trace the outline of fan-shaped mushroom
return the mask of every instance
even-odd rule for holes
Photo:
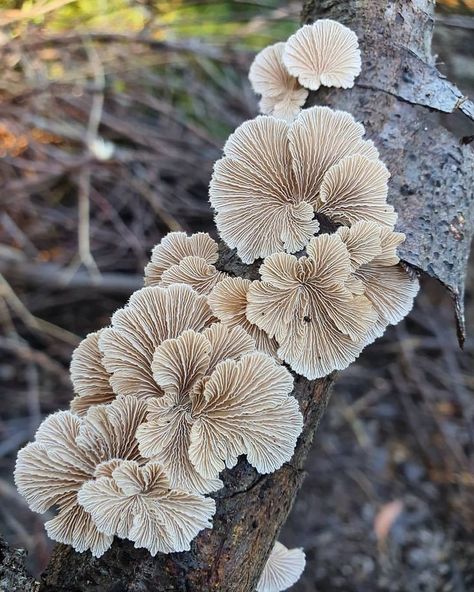
[[[289,588],[298,581],[305,567],[306,560],[303,550],[298,548],[292,549],[288,549],[281,543],[277,541],[265,565],[257,586],[256,592],[283,592]]]
[[[217,213],[216,223],[222,239],[232,248],[237,248],[237,252],[244,263],[282,251],[296,252],[304,248],[319,228],[315,213],[333,223],[353,223],[359,220],[375,220],[392,228],[396,220],[393,207],[386,203],[388,174],[385,167],[378,159],[378,153],[372,142],[363,139],[364,129],[350,114],[325,107],[314,107],[302,111],[292,124],[270,117],[258,117],[241,125],[229,138],[224,148],[224,157],[216,163],[210,186],[210,200]]]
[[[156,459],[165,466],[173,485],[190,491],[209,492],[222,486],[217,475],[226,467],[234,466],[239,455],[246,454],[249,462],[261,473],[272,472],[291,458],[303,422],[296,399],[289,396],[294,381],[288,371],[269,356],[255,352],[255,342],[239,327],[228,328],[216,323],[201,333],[186,331],[177,338],[166,341],[157,348],[153,361],[153,376],[165,395],[149,400],[147,422],[138,428],[137,435],[142,455]]]
[[[260,112],[278,118],[290,121],[298,114],[308,95],[308,90],[301,87],[297,79],[289,74],[282,60],[285,44],[280,42],[265,48],[257,54],[250,68],[249,77],[253,90],[262,96],[260,104]]]
[[[327,19],[321,19],[310,25],[305,25],[289,38],[284,48],[283,61],[289,73],[297,78],[302,86],[311,90],[318,90],[321,85],[332,87],[352,88],[355,77],[359,75],[361,70],[361,59],[357,36],[353,31],[340,23]]]

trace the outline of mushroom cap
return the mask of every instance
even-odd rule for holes
[[[102,362],[110,376],[110,383],[116,395],[127,395],[139,397],[162,396],[163,392],[154,380],[151,366],[155,349],[167,339],[176,337],[188,328],[199,331],[211,322],[212,314],[205,296],[198,295],[191,287],[184,284],[174,284],[166,288],[155,286],[143,288],[132,295],[127,305],[113,314],[111,326],[103,330],[100,336],[99,345],[102,355]]]
[[[367,336],[369,342],[382,335],[389,324],[397,324],[409,313],[412,308],[415,297],[419,289],[419,283],[416,277],[408,272],[398,263],[399,259],[396,253],[397,247],[404,241],[405,237],[402,233],[395,232],[384,226],[380,226],[369,222],[358,222],[350,228],[344,227],[339,228],[337,232],[349,250],[352,264],[354,280],[371,303],[378,315],[378,319]],[[374,249],[374,242],[378,242],[378,247]],[[355,288],[360,292],[359,287]]]
[[[223,272],[219,272],[213,265],[208,264],[204,258],[195,256],[187,256],[182,259],[179,264],[174,264],[162,273],[160,285],[166,287],[172,284],[186,284],[192,287],[198,294],[209,294],[214,287],[218,283],[228,275]]]
[[[229,328],[217,323],[199,333],[191,330],[183,332],[177,338],[165,340],[156,350],[152,362],[153,379],[163,392],[163,396],[148,403],[147,422],[138,429],[137,434],[141,452],[146,457],[155,459],[163,464],[173,486],[179,489],[206,493],[222,488],[222,482],[215,476],[209,477],[201,475],[192,464],[189,455],[192,428],[191,405],[195,389],[200,389],[220,361],[230,358],[238,359],[243,355],[255,350],[255,344],[252,338],[240,327]]]
[[[308,90],[301,87],[296,78],[290,75],[283,64],[282,58],[285,44],[281,42],[265,48],[257,54],[250,68],[249,77],[253,90],[262,96],[259,106],[261,113],[290,121],[297,115],[304,104],[308,95]]]
[[[110,374],[107,372],[102,363],[102,355],[99,348],[99,341],[102,329],[88,335],[73,352],[70,367],[70,374],[75,396],[71,402],[71,410],[79,415],[84,415],[90,406],[109,403],[115,398],[115,394],[112,389],[109,382]]]
[[[288,549],[281,543],[277,541],[274,546],[268,559],[265,565],[257,586],[256,592],[282,592],[295,584],[299,579],[305,567],[306,561],[305,554],[302,549],[297,548],[293,549]]]
[[[276,98],[289,91],[293,90],[297,79],[289,74],[284,65],[282,59],[285,46],[285,42],[279,42],[266,47],[257,54],[250,67],[249,74],[249,79],[254,92],[263,96]]]
[[[146,402],[132,397],[119,397],[109,404],[91,407],[83,418],[66,411],[60,411],[46,418],[37,431],[34,442],[29,444],[18,453],[15,471],[15,482],[20,494],[24,496],[30,508],[34,511],[42,513],[56,505],[58,509],[57,515],[44,524],[49,536],[58,542],[71,545],[79,552],[90,549],[94,556],[99,557],[110,547],[113,537],[99,531],[91,517],[78,502],[78,492],[86,481],[93,479],[96,472],[115,459],[143,460],[139,452],[135,434],[137,427],[146,417]]]
[[[259,112],[265,115],[270,115],[278,119],[281,119],[287,122],[292,122],[299,112],[306,101],[308,90],[301,88],[285,94],[283,94],[278,97],[262,97],[259,103]]]
[[[397,216],[392,205],[387,203],[389,173],[385,165],[379,160],[372,160],[359,154],[344,158],[330,168],[325,174],[321,185],[319,197],[320,204],[317,209],[319,213],[326,215],[335,223],[350,225],[360,220],[372,220],[380,224],[393,228],[397,220]]]
[[[275,337],[279,345],[278,354],[296,372],[310,379],[322,377],[333,371],[345,368],[359,355],[365,344],[365,337],[377,319],[377,314],[365,295],[354,294],[348,285],[352,270],[350,255],[338,233],[330,235],[326,234],[313,238],[307,248],[308,256],[299,258],[283,253],[277,253],[265,259],[260,269],[262,281],[253,282],[248,292],[247,319],[256,324],[271,337]]]
[[[292,76],[296,77],[302,86],[314,91],[319,89],[321,85],[331,87],[352,88],[355,79],[361,72],[361,57],[356,34],[344,25],[329,19],[321,19],[310,25],[305,25],[289,38],[284,48],[283,61],[288,71]]]
[[[109,536],[116,535],[133,541],[136,548],[147,548],[153,557],[158,552],[166,553],[190,550],[190,541],[204,528],[212,527],[211,519],[215,511],[215,500],[191,493],[172,489],[161,464],[151,461],[141,467],[136,461],[119,461],[110,476],[103,476],[85,483],[78,494],[79,503],[91,516],[99,531]]]
[[[249,322],[246,316],[247,303],[247,294],[252,281],[238,277],[228,277],[221,281],[212,291],[208,297],[208,301],[213,313],[223,324],[230,327],[241,326],[255,341],[256,349],[275,357],[278,345],[275,339],[270,337],[256,325]]]
[[[145,286],[154,286],[161,285],[163,273],[175,265],[179,265],[184,258],[192,256],[201,258],[209,265],[215,263],[218,258],[218,244],[206,233],[201,232],[188,236],[183,232],[170,232],[153,248],[150,261],[145,268]]]
[[[302,428],[302,419],[296,399],[289,396],[293,382],[291,375],[271,357],[255,351],[255,343],[240,326],[230,327],[217,323],[201,333],[187,331],[159,346],[152,361],[155,380],[164,392],[163,397],[149,400],[147,421],[136,431],[141,453],[162,463],[170,477],[172,485],[183,489],[205,493],[222,487],[217,475],[226,467],[234,466],[240,454],[247,454],[249,462],[261,472],[271,472],[291,458],[297,438]]]
[[[301,112],[292,124],[270,117],[260,116],[241,125],[229,138],[224,147],[224,156],[215,165],[210,187],[210,201],[217,213],[216,224],[222,239],[236,251],[245,264],[278,252],[299,252],[319,229],[318,220],[313,216],[321,210],[331,221],[367,219],[384,220],[387,225],[395,221],[393,210],[384,200],[388,175],[385,167],[378,159],[378,153],[372,142],[363,139],[364,127],[348,113],[332,110],[326,107],[312,107]],[[339,169],[330,170],[343,161],[355,155],[359,155]],[[322,202],[321,195],[323,184],[325,188]],[[325,184],[325,176],[329,173],[329,179]]]

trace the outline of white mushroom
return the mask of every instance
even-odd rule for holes
[[[247,303],[247,294],[251,284],[250,280],[237,277],[230,277],[223,280],[213,289],[208,298],[212,311],[223,324],[230,327],[241,326],[255,341],[257,350],[276,356],[278,345],[274,338],[269,338],[267,334],[256,325],[249,322],[246,316]]]
[[[275,470],[291,458],[299,434],[302,428],[302,417],[296,400],[290,396],[293,380],[288,371],[269,356],[255,352],[255,343],[241,327],[229,328],[217,323],[201,333],[186,331],[178,337],[167,341],[157,348],[153,361],[154,378],[164,393],[163,397],[149,400],[147,422],[138,429],[137,436],[142,454],[157,460],[165,466],[173,485],[190,491],[207,492],[220,488],[219,474],[224,468],[234,466],[239,455],[246,454],[249,462],[259,471],[265,473]]]
[[[282,58],[285,44],[281,42],[265,48],[257,54],[250,68],[249,77],[253,90],[262,96],[260,107],[261,113],[290,121],[297,115],[304,104],[308,95],[308,90],[303,88],[298,82],[296,78],[290,75],[283,63]]]
[[[419,283],[416,277],[405,270],[399,263],[399,259],[396,253],[397,247],[406,239],[402,233],[394,232],[386,227],[380,227],[375,224],[366,222],[358,222],[350,228],[344,227],[339,228],[337,232],[346,245],[350,253],[353,271],[351,289],[364,294],[370,301],[378,316],[377,321],[370,331],[367,337],[371,341],[380,336],[389,324],[396,324],[404,318],[412,308],[414,299],[419,289]],[[374,240],[375,236],[379,245],[374,249]]]
[[[281,543],[277,541],[265,565],[257,586],[256,592],[282,592],[288,589],[298,581],[305,567],[306,560],[303,550],[298,548],[292,549],[288,549]]]
[[[109,476],[101,476],[83,484],[78,494],[78,500],[81,505],[91,516],[99,531],[108,536],[116,535],[134,542],[136,548],[144,547],[154,556],[157,552],[168,553],[189,550],[191,542],[202,529],[212,527],[211,519],[215,511],[215,501],[196,494],[172,489],[167,476],[160,464],[151,461],[143,466],[134,461],[120,461]]]
[[[211,322],[212,314],[205,296],[200,296],[189,286],[182,284],[163,288],[154,286],[141,289],[133,294],[127,306],[113,314],[111,327],[103,330],[100,336],[99,345],[103,356],[102,363],[110,375],[110,384],[117,395],[129,395],[137,397],[161,396],[163,392],[154,380],[151,367],[154,353],[157,347],[167,339],[176,337],[187,329],[200,330]]]
[[[113,537],[98,530],[91,517],[78,502],[77,495],[84,483],[103,471],[103,467],[114,459],[142,460],[135,437],[136,428],[146,417],[146,402],[135,398],[128,397],[115,399],[111,404],[91,407],[83,418],[66,411],[60,411],[46,418],[37,431],[34,442],[19,451],[15,471],[15,482],[19,491],[33,511],[43,513],[54,506],[58,508],[58,514],[44,525],[52,540],[71,545],[80,552],[90,549],[94,556],[99,557],[110,547]]]
[[[338,234],[325,234],[312,239],[307,248],[308,256],[299,258],[283,253],[277,253],[265,259],[260,269],[262,281],[253,282],[248,293],[247,317],[250,322],[256,324],[271,337],[275,337],[279,344],[278,355],[291,366],[294,371],[310,379],[322,377],[333,371],[347,367],[360,353],[364,346],[366,335],[377,320],[377,314],[366,296],[353,293],[347,284],[352,272],[349,252]]]
[[[327,19],[321,19],[310,25],[305,25],[289,38],[284,48],[283,61],[289,73],[297,78],[302,86],[311,90],[318,90],[320,86],[350,88],[354,85],[354,80],[361,72],[361,58],[356,34],[348,28],[338,22]]]
[[[363,139],[364,127],[349,114],[324,107],[314,107],[302,111],[292,124],[270,117],[258,117],[241,125],[229,138],[224,148],[224,157],[216,163],[210,186],[210,201],[217,213],[216,222],[221,238],[234,249],[245,264],[277,252],[286,251],[292,253],[302,250],[319,229],[319,223],[315,216],[319,214],[336,224],[342,221],[375,220],[392,227],[396,219],[393,209],[386,201],[388,172],[378,158],[378,153],[372,142]]]
[[[71,410],[80,415],[84,415],[91,405],[95,405],[109,403],[115,398],[115,394],[112,389],[109,382],[110,376],[102,364],[102,355],[99,349],[99,341],[102,330],[90,334],[85,338],[73,352],[70,368],[70,375],[76,397],[71,401]]]
[[[203,260],[206,264],[210,265],[216,262],[218,258],[218,247],[216,242],[206,233],[198,233],[188,236],[183,232],[170,232],[153,249],[150,261],[145,268],[145,286],[157,286],[161,285],[163,273],[175,265],[179,265],[185,257],[198,257]]]

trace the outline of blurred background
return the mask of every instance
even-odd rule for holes
[[[42,527],[44,517],[30,512],[13,487],[12,474],[17,449],[31,439],[40,421],[50,412],[67,406],[72,395],[68,369],[71,352],[85,334],[107,324],[112,312],[125,303],[132,291],[142,285],[142,273],[151,248],[170,230],[215,232],[206,194],[211,170],[229,133],[243,121],[257,114],[257,101],[249,87],[246,73],[256,51],[269,43],[285,39],[298,27],[301,2],[273,0],[224,1],[146,0],[2,0],[0,15],[0,345],[0,531],[12,544],[28,549],[30,567],[36,574],[45,567],[51,547]],[[308,466],[308,476],[280,539],[287,545],[304,547],[308,559],[306,571],[294,592],[319,591],[474,591],[474,474],[473,276],[470,272],[467,295],[468,340],[463,353],[458,348],[450,299],[435,282],[425,281],[411,317],[365,351],[360,360],[341,375],[320,428]],[[438,1],[434,46],[439,68],[472,97],[474,88],[474,0]],[[460,137],[473,133],[452,115],[445,124]]]

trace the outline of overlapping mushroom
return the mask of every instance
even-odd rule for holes
[[[154,555],[157,551],[168,552],[189,549],[189,543],[202,529],[210,526],[215,509],[215,501],[197,494],[170,488],[164,469],[155,462],[147,463],[140,453],[134,436],[137,428],[146,416],[146,401],[133,397],[118,397],[112,404],[93,406],[82,419],[69,411],[57,412],[46,419],[38,430],[34,442],[29,444],[19,452],[15,472],[15,481],[19,491],[25,498],[32,510],[42,513],[54,506],[58,507],[58,515],[45,524],[49,536],[54,540],[71,545],[79,552],[89,550],[98,558],[111,546],[114,535],[132,540],[136,547],[145,547]]]
[[[290,74],[283,63],[283,56],[285,48],[285,43],[279,42],[264,49],[257,55],[249,70],[249,77],[253,90],[262,97],[259,105],[261,113],[290,121],[297,115],[307,99],[308,91],[300,85],[297,79]]]
[[[347,88],[353,87],[355,78],[361,73],[361,59],[357,37],[354,32],[340,23],[329,19],[323,19],[301,28],[285,42],[280,42],[265,48],[256,55],[249,72],[249,79],[255,93],[261,95],[260,112],[291,122],[297,115],[306,101],[309,90],[318,90],[320,86]]]
[[[260,116],[241,125],[229,138],[224,147],[224,157],[216,162],[210,186],[210,201],[216,212],[216,224],[221,237],[231,248],[235,248],[245,264],[281,251],[294,253],[303,249],[324,224],[350,224],[360,220],[372,220],[392,228],[396,221],[396,214],[387,200],[389,173],[378,157],[378,152],[371,141],[363,139],[365,128],[348,113],[323,107],[314,107],[302,111],[292,124],[270,117]]]
[[[145,286],[168,286],[172,284],[185,284],[190,286],[200,294],[208,294],[212,289],[226,274],[218,271],[213,264],[218,260],[218,244],[206,233],[197,233],[188,237],[184,232],[171,232],[165,236],[161,242],[153,249],[151,259],[145,269]]]
[[[52,539],[72,545],[78,551],[89,549],[98,557],[110,546],[114,536],[131,539],[136,545],[146,547],[152,554],[186,550],[199,531],[211,525],[215,501],[200,495],[221,488],[219,473],[226,467],[233,467],[241,454],[262,473],[274,471],[291,458],[303,422],[297,401],[291,395],[293,380],[291,374],[272,357],[257,350],[254,339],[241,327],[218,324],[205,297],[182,282],[165,287],[149,285],[133,294],[127,306],[114,313],[110,326],[88,336],[73,353],[71,376],[76,395],[71,404],[72,412],[60,412],[47,418],[38,431],[36,440],[19,452],[15,476],[18,488],[33,510],[43,512],[53,506],[59,506],[58,516],[47,523],[46,528]],[[160,265],[163,273],[189,256],[185,249],[172,255],[158,254],[156,248],[154,257],[155,271]],[[164,241],[165,246],[177,241],[186,246],[193,245],[193,237],[174,237]],[[204,254],[200,246],[193,258]],[[211,238],[198,237],[210,245]]]

